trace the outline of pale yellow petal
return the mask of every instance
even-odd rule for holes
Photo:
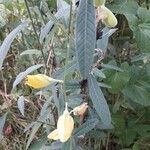
[[[94,6],[96,7],[100,7],[98,6],[104,5],[106,0],[94,0]]]
[[[102,19],[102,22],[108,27],[115,27],[116,26],[118,22],[116,17],[115,16],[109,9],[104,6],[101,6],[100,9],[100,13],[103,12],[101,13],[105,14],[105,18]]]
[[[58,134],[58,130],[56,128],[55,130],[51,132],[48,136],[48,139],[57,140],[59,139]]]
[[[71,137],[74,127],[74,121],[72,117],[70,115],[67,108],[66,108],[63,114],[63,115],[60,116],[58,120],[57,125],[58,135],[61,142],[65,142]]]

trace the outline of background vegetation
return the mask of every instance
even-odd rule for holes
[[[150,56],[150,0],[107,0],[106,5],[116,16],[118,20],[118,24],[115,29],[106,28],[100,21],[96,29],[94,24],[90,24],[92,17],[87,19],[86,27],[80,22],[85,19],[84,14],[93,13],[91,6],[86,12],[83,4],[78,7],[78,1],[75,8],[69,0],[58,0],[58,5],[55,0],[0,0],[0,97],[0,149],[5,150],[20,150],[27,149],[31,150],[62,149],[71,150],[69,149],[98,150],[102,149],[111,150],[146,150],[150,149]],[[51,141],[47,139],[47,135],[56,127],[58,116],[63,113],[65,101],[68,101],[69,108],[70,110],[84,102],[88,102],[89,105],[88,112],[81,118],[74,116],[75,124],[75,129],[71,138],[68,142],[62,144],[58,141]],[[53,84],[48,87],[41,90],[35,90],[24,84],[24,78],[30,73],[34,74],[41,73],[57,79],[62,79],[66,82],[63,87],[58,84]],[[79,40],[78,35],[85,27],[93,32],[88,31],[89,34]],[[81,53],[80,46],[85,46],[89,49]],[[90,63],[93,63],[93,67],[90,71]],[[92,0],[86,0],[90,3]],[[95,38],[95,29],[97,33]],[[91,61],[94,56],[94,62]],[[77,13],[81,13],[78,17]]]

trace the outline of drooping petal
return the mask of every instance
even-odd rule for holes
[[[63,115],[60,116],[58,120],[57,125],[58,135],[61,142],[65,142],[71,137],[74,127],[74,121],[72,117],[71,117],[67,107],[67,105],[66,103],[66,108],[64,112],[63,111]]]
[[[59,139],[58,134],[58,130],[56,128],[55,130],[51,132],[48,136],[48,139],[57,140]]]

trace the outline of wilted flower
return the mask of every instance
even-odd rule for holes
[[[74,114],[75,115],[81,116],[84,115],[84,114],[87,110],[88,108],[88,104],[86,103],[84,103],[79,106],[75,107],[72,111]]]
[[[47,87],[49,85],[55,82],[63,83],[63,81],[61,80],[57,80],[47,76],[43,74],[39,74],[35,75],[27,75],[26,81],[25,84],[27,84],[27,85],[32,87],[36,89],[41,88]]]
[[[118,22],[117,19],[113,13],[107,8],[103,5],[101,7],[100,5],[99,12],[99,19],[101,19],[104,24],[108,27],[115,27],[116,26]]]
[[[57,140],[58,138],[61,142],[65,142],[70,138],[74,128],[74,121],[72,117],[71,117],[69,112],[68,109],[67,103],[66,102],[66,107],[63,113],[63,115],[61,115],[58,119],[57,125],[57,129],[50,133],[48,136],[49,139]]]

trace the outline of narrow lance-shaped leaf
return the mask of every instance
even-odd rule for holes
[[[3,128],[5,124],[7,113],[6,113],[1,117],[0,118],[0,140],[2,138],[3,132]]]
[[[97,41],[97,48],[102,49],[104,53],[106,52],[108,44],[109,37],[118,29],[114,28],[116,29],[110,29],[106,27],[102,30],[103,32],[103,36],[99,39]]]
[[[70,6],[70,5],[63,0],[57,0],[57,8],[58,10],[54,16],[57,18],[55,19],[63,19],[67,20],[69,16]],[[55,23],[57,23],[56,21],[52,20],[51,20],[41,29],[40,38],[40,42],[42,43],[44,39],[47,35]]]
[[[26,146],[26,150],[28,149],[36,133],[42,124],[42,123],[37,122],[33,127],[30,135],[29,136]]]
[[[5,39],[0,47],[0,71],[2,69],[2,65],[5,58],[10,48],[11,44],[16,36],[17,36],[18,33],[27,26],[27,22],[23,22],[25,23],[22,23],[11,32]]]
[[[62,144],[62,146],[61,150],[72,150],[73,148],[73,138],[70,139],[66,142]]]
[[[94,118],[92,119],[90,119],[88,120],[77,129],[75,130],[74,135],[75,137],[79,136],[83,134],[85,134],[92,130],[97,124],[98,123],[98,119]]]
[[[18,108],[23,116],[24,116],[24,106],[25,108],[24,104],[25,98],[22,96],[20,96],[17,102]]]
[[[66,75],[73,72],[77,69],[78,69],[78,64],[76,60],[73,60],[73,61],[67,64],[66,67],[59,69],[55,72],[54,72],[52,76],[53,78],[62,79],[64,78],[64,74],[66,74]]]
[[[40,64],[36,65],[29,67],[26,71],[22,72],[17,75],[16,79],[13,84],[13,88],[15,88],[27,75],[32,72],[43,66],[43,64]]]
[[[88,79],[89,92],[91,99],[93,103],[93,105],[97,113],[101,119],[101,121],[104,123],[102,124],[109,125],[111,124],[111,118],[109,108],[102,92],[100,88],[99,87],[98,83],[95,78],[91,75],[90,75]]]
[[[26,50],[21,53],[20,56],[29,55],[36,55],[40,56],[41,54],[40,50],[34,49],[28,49],[30,50]]]
[[[93,5],[93,1],[91,0],[80,0],[79,10],[77,15],[76,28],[76,35],[75,39],[76,43],[75,44],[76,48],[77,60],[79,64],[79,69],[81,74],[84,79],[87,78],[91,68],[93,61],[93,56],[95,47],[96,37],[96,33],[95,16],[95,9]]]

